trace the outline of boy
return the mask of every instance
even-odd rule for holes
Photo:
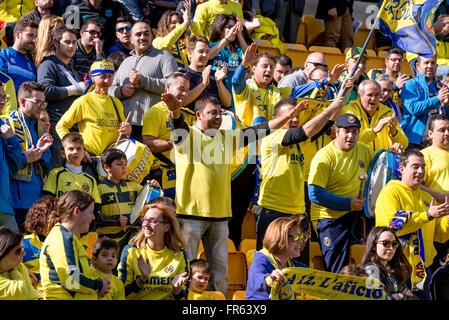
[[[190,285],[188,297],[188,300],[218,300],[216,296],[207,291],[208,290],[209,280],[211,275],[211,271],[210,266],[205,260],[201,259],[195,259],[190,262]]]
[[[98,275],[101,279],[108,279],[110,282],[110,289],[109,293],[102,297],[98,296],[100,300],[125,300],[125,289],[122,281],[112,273],[118,262],[118,257],[119,247],[116,241],[107,237],[101,237],[94,245],[92,249],[92,263]]]
[[[60,198],[67,192],[73,190],[81,190],[91,195],[95,200],[96,206],[100,206],[101,201],[97,185],[95,178],[82,170],[81,162],[84,154],[84,146],[83,137],[78,132],[72,132],[64,136],[62,140],[63,149],[61,151],[61,155],[66,161],[65,166],[51,170],[42,190],[42,195],[51,195],[56,198]]]
[[[107,149],[101,156],[101,163],[107,175],[99,185],[99,191],[101,199],[101,207],[99,212],[96,217],[97,231],[98,236],[107,236],[117,241],[121,250],[124,246],[128,244],[129,239],[136,233],[137,227],[129,224],[129,220],[132,209],[139,194],[143,187],[138,183],[133,181],[125,180],[127,169],[127,157],[123,151],[116,149]]]

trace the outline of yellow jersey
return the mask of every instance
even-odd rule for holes
[[[324,188],[327,191],[338,196],[351,198],[358,195],[360,184],[358,177],[361,172],[367,172],[374,156],[374,151],[366,145],[362,143],[357,143],[353,149],[349,151],[343,151],[336,148],[333,141],[317,152],[315,156],[312,160],[309,175],[308,184]],[[338,219],[349,211],[335,211],[312,202],[311,205],[311,220],[315,221],[319,219]]]
[[[47,300],[98,300],[97,294],[102,288],[102,281],[98,276],[86,251],[80,240],[60,223],[56,223],[46,238],[43,244],[40,259],[40,267],[41,281],[44,292],[44,298]]]
[[[350,113],[354,114],[360,121],[361,125],[359,137],[358,141],[364,143],[369,146],[375,151],[382,149],[388,149],[395,143],[400,143],[405,150],[408,145],[408,139],[404,132],[400,126],[399,121],[396,125],[397,133],[394,137],[390,135],[388,126],[385,126],[381,131],[376,134],[373,130],[381,119],[386,117],[390,117],[395,114],[393,110],[383,104],[379,103],[378,108],[373,116],[369,116],[362,106],[359,99],[356,99],[345,105],[340,114]]]
[[[68,110],[64,114],[56,125],[56,131],[61,139],[65,136],[74,125],[78,124],[79,133],[83,136],[84,146],[87,151],[96,155],[100,155],[108,146],[116,141],[119,135],[117,131],[121,126],[122,121],[124,121],[123,106],[119,99],[108,95],[100,95],[93,91],[76,99]]]
[[[9,272],[4,272],[0,273],[0,300],[38,300],[38,296],[35,291],[30,279],[27,267],[21,262],[18,267],[13,270]]]
[[[169,300],[173,299],[173,289],[171,282],[175,276],[184,272],[188,272],[188,263],[183,250],[177,253],[167,247],[159,251],[155,251],[148,247],[144,248],[139,248],[134,244],[130,244],[123,249],[118,269],[119,279],[124,283],[127,300]],[[141,275],[137,262],[139,256],[143,257],[145,261],[148,259],[151,266],[151,273],[143,288],[139,288],[136,283],[136,279]]]
[[[110,290],[108,294],[107,294],[102,298],[99,300],[125,300],[125,291],[123,283],[118,277],[112,274],[105,274],[96,269],[95,271],[99,278],[104,279],[108,279],[110,282]]]
[[[288,129],[278,129],[273,133],[262,139],[261,148],[261,160],[262,168],[261,172],[262,178],[258,201],[258,205],[268,209],[290,214],[296,214],[305,213],[304,176],[304,155],[301,148],[303,143],[287,146],[282,146],[282,141]]]
[[[449,193],[449,151],[438,148],[439,147],[430,146],[420,151],[424,154],[425,165],[425,169],[424,186],[430,189],[443,193]]]

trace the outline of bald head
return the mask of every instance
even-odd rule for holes
[[[317,52],[312,52],[312,53],[308,55],[304,64],[304,72],[307,77],[309,77],[310,72],[316,67],[321,65],[322,66],[328,67],[326,59],[323,53]]]

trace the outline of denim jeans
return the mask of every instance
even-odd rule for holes
[[[228,220],[220,221],[211,221],[183,218],[178,217],[178,221],[180,225],[182,235],[186,246],[185,250],[187,257],[190,261],[196,258],[200,242],[202,240],[206,258],[211,267],[212,272],[209,284],[209,290],[214,291],[220,291],[227,297],[228,277],[228,239],[229,233],[228,224]]]

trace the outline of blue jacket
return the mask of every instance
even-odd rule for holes
[[[39,199],[41,194],[41,190],[43,186],[43,182],[37,170],[37,162],[34,162],[32,168],[33,172],[31,182],[20,181],[12,179],[10,181],[10,187],[13,203],[13,207],[16,209],[28,209],[33,205],[35,201]],[[43,153],[39,163],[42,167],[44,174],[49,172],[53,166],[50,149],[50,148]],[[32,120],[28,118],[25,118],[26,121],[31,133],[34,146],[36,145],[39,138],[36,128],[37,128],[37,120]],[[21,167],[26,165],[27,161],[26,156],[22,153],[20,164]]]
[[[405,82],[401,92],[401,97],[403,104],[403,120],[401,126],[409,140],[409,143],[414,144],[420,144],[427,123],[429,111],[439,108],[440,104],[437,96],[429,98],[429,88],[424,74],[419,74],[417,77]],[[444,109],[447,115],[449,110],[446,106]]]
[[[37,70],[33,62],[28,59],[25,55],[17,51],[11,47],[4,49],[0,51],[0,70],[5,73],[12,78],[17,92],[21,84],[26,81],[36,81],[37,77]]]
[[[17,173],[20,165],[22,155],[22,151],[18,137],[15,135],[8,139],[3,138],[0,134],[0,213],[14,214],[10,189],[10,179],[9,177]],[[0,126],[4,124],[4,121],[0,120]]]
[[[274,267],[270,259],[264,254],[258,251],[254,252],[254,257],[248,272],[248,276],[245,300],[269,300],[270,296],[271,288],[266,285],[265,278],[271,274],[274,269]],[[291,259],[290,261],[294,264],[295,267],[302,267],[307,268],[309,267],[295,260]]]
[[[128,58],[130,55],[131,50],[125,48],[121,42],[117,39],[116,39],[113,45],[108,49],[107,53],[107,57],[111,54],[118,51],[121,52],[125,53]]]

